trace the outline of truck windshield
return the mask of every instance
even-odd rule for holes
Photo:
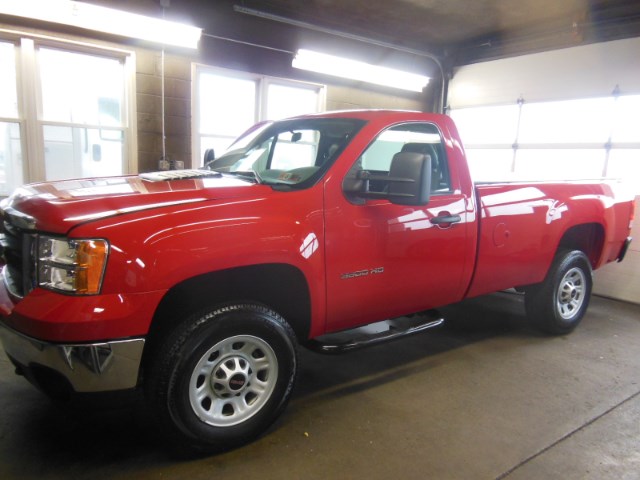
[[[218,158],[207,164],[205,168],[224,173],[246,176],[250,175],[260,183],[304,187],[309,186],[321,177],[365,122],[359,119],[329,118],[302,118],[282,121],[261,125],[243,136]]]

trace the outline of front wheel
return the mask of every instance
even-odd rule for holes
[[[228,449],[250,441],[264,431],[283,411],[290,397],[297,371],[297,343],[291,327],[276,313],[263,306],[251,304],[243,304],[224,307],[187,318],[167,336],[150,364],[145,387],[147,400],[151,405],[168,439],[182,451],[212,451]]]
[[[548,334],[559,335],[567,334],[574,330],[583,318],[589,303],[592,287],[592,275],[591,266],[588,259],[582,251],[568,251],[564,250],[557,254],[543,283],[528,289],[525,295],[525,307],[527,316],[533,325]]]

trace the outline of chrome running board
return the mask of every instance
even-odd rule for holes
[[[306,343],[306,347],[315,352],[325,354],[340,354],[383,343],[418,333],[441,325],[444,321],[438,311],[431,310],[408,317],[401,317],[394,319],[386,320],[361,327],[330,334],[315,338]]]

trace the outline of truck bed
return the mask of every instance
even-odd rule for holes
[[[617,259],[627,236],[629,225],[615,220],[629,218],[631,206],[622,192],[623,187],[619,182],[579,181],[559,183],[545,182],[483,183],[476,184],[476,195],[480,219],[475,271],[467,296],[471,297],[508,288],[536,284],[543,280],[555,254],[565,241],[574,248],[578,243],[588,255],[593,269]]]

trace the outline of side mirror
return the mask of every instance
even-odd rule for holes
[[[404,205],[415,205],[413,206],[425,205],[429,202],[430,196],[432,170],[431,165],[432,160],[430,155],[420,153],[406,152],[402,152],[394,155],[391,164],[389,174],[389,200],[393,203]]]
[[[215,153],[213,148],[209,148],[205,150],[203,161],[203,165],[206,167],[209,163],[215,160]]]
[[[394,154],[388,175],[374,174],[366,170],[359,170],[355,177],[346,177],[343,185],[343,189],[352,203],[360,205],[365,203],[365,199],[387,199],[393,204],[420,206],[428,204],[430,197],[431,179],[432,173],[431,166],[432,160],[430,155],[411,152],[402,152]]]

